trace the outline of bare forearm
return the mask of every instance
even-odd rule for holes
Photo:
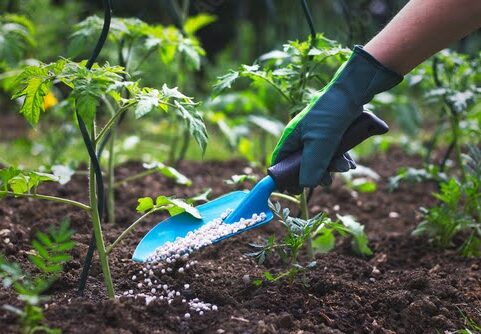
[[[377,35],[363,48],[387,67],[401,74],[406,74],[427,58],[473,31],[481,27],[481,0],[411,0],[378,35]]]

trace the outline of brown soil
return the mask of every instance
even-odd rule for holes
[[[76,297],[76,285],[92,227],[86,215],[63,205],[32,200],[8,199],[0,201],[0,252],[27,267],[26,253],[36,230],[44,230],[67,216],[76,230],[75,240],[79,243],[73,253],[74,259],[66,266],[62,277],[51,289],[51,298],[45,311],[48,324],[61,328],[67,333],[355,333],[431,333],[460,329],[463,324],[461,312],[475,319],[481,306],[481,271],[478,260],[460,258],[454,250],[436,250],[426,240],[412,237],[410,233],[419,220],[416,213],[419,207],[434,204],[430,194],[434,188],[429,184],[405,185],[393,193],[386,191],[387,178],[403,165],[419,165],[418,159],[407,156],[395,149],[389,155],[376,157],[365,163],[383,176],[377,192],[355,196],[338,181],[329,191],[317,189],[311,202],[311,212],[327,211],[332,215],[337,213],[353,215],[366,226],[374,256],[370,258],[358,258],[350,251],[349,242],[341,242],[333,253],[317,255],[317,267],[307,273],[307,285],[297,282],[290,286],[285,282],[265,284],[258,288],[244,282],[246,274],[252,279],[262,276],[264,271],[283,268],[274,258],[261,267],[243,254],[252,250],[247,244],[283,230],[276,221],[260,229],[243,234],[197,252],[193,257],[200,263],[178,280],[175,274],[167,278],[172,285],[190,283],[192,295],[219,306],[219,312],[209,312],[202,316],[194,314],[188,321],[182,317],[186,310],[182,303],[153,302],[146,306],[144,300],[120,298],[114,301],[106,299],[100,267],[96,263],[92,269],[85,297]],[[195,195],[208,187],[213,187],[212,199],[233,189],[222,182],[233,174],[243,173],[247,163],[240,161],[185,163],[179,169],[194,180],[191,187],[178,186],[158,175],[150,176],[139,182],[123,186],[117,193],[118,203],[117,226],[104,225],[106,238],[111,242],[135,217],[136,198],[161,194],[183,197]],[[140,238],[157,222],[166,216],[156,216],[140,227],[111,254],[111,267],[117,294],[136,287],[130,277],[141,267],[129,259]],[[43,186],[42,192],[66,196],[86,202],[85,177],[76,177],[68,185],[58,188],[53,185]],[[0,309],[0,333],[13,333],[19,330],[16,316]],[[11,291],[0,287],[0,304],[20,304]],[[129,163],[118,168],[118,176],[125,176],[141,168],[139,163]]]

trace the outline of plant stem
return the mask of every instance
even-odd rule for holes
[[[308,220],[309,218],[309,214],[307,202],[307,196],[306,191],[309,191],[306,189],[304,189],[300,196],[300,204],[301,218],[305,220]]]
[[[112,187],[116,188],[124,184],[138,179],[143,178],[149,175],[154,174],[159,171],[155,168],[153,168],[143,172],[133,175],[127,177],[121,180],[114,183]]]
[[[294,203],[299,206],[300,205],[300,201],[294,197],[289,195],[284,194],[282,193],[274,192],[270,195],[272,196],[279,197],[277,198],[285,199]]]
[[[109,223],[115,223],[115,169],[114,171],[115,163],[115,150],[114,146],[115,142],[115,129],[112,129],[109,146],[108,174],[108,184],[107,203],[107,207],[108,219]]]
[[[107,201],[107,209],[108,219],[109,223],[115,223],[115,194],[114,190],[115,176],[115,169],[114,171],[115,163],[115,146],[116,128],[112,127],[110,132],[109,145],[108,173],[108,178]],[[115,114],[115,111],[111,103],[106,97],[101,97],[104,103],[112,116],[112,118]]]
[[[188,128],[186,127],[185,126],[183,133],[182,140],[182,144],[180,149],[179,154],[176,159],[174,165],[174,167],[178,167],[179,163],[184,160],[189,146],[190,140],[190,133]]]
[[[9,191],[0,191],[0,197],[5,196],[22,197],[31,198],[56,202],[64,204],[68,204],[79,208],[83,210],[90,211],[91,207],[85,204],[75,201],[63,198],[52,196],[37,194],[21,193],[17,193]]]
[[[269,79],[261,75],[254,73],[256,72],[251,72],[250,74],[259,78],[263,80],[268,83],[282,95],[286,100],[292,104],[295,104],[293,100],[279,87],[272,81]]]
[[[91,216],[94,232],[96,243],[96,247],[98,252],[105,283],[107,289],[107,293],[110,298],[115,298],[115,294],[111,275],[109,266],[108,257],[106,253],[101,224],[101,220],[100,215],[98,209],[98,202],[96,185],[95,178],[95,173],[93,167],[92,161],[90,159],[89,165],[89,169],[90,173],[89,178],[89,194],[90,200]],[[92,138],[95,138],[95,128],[93,125],[92,130]],[[95,147],[95,141],[94,143],[94,149]]]
[[[309,211],[307,201],[307,193],[308,189],[304,187],[304,189],[300,196],[300,205],[301,217],[304,221],[309,219]],[[306,245],[308,258],[311,260],[314,258],[314,254],[312,246],[312,240],[310,236],[306,238]]]
[[[146,213],[140,217],[121,233],[113,243],[107,247],[106,252],[108,254],[116,247],[118,243],[124,239],[134,228],[146,218],[150,215],[156,212],[161,211],[159,210],[155,210],[155,209]]]
[[[118,111],[112,116],[99,133],[95,138],[94,143],[96,144],[100,142],[103,137],[107,134],[112,126],[114,126],[117,120],[123,113],[123,112],[131,106],[131,104],[128,104],[118,109]]]
[[[456,160],[458,167],[460,170],[462,181],[463,183],[467,181],[465,169],[463,164],[461,152],[461,148],[459,138],[460,131],[459,126],[459,119],[456,113],[452,111],[451,117],[450,115],[451,127],[453,136],[453,140]]]
[[[169,152],[168,157],[168,164],[172,166],[173,166],[175,162],[175,158],[177,149],[178,143],[180,139],[180,135],[179,135],[176,127],[172,127],[173,133],[173,138],[172,138]],[[174,123],[172,124],[178,124],[176,119],[174,116]]]

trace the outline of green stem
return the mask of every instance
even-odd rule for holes
[[[282,193],[274,192],[270,195],[272,196],[279,197],[277,198],[285,199],[294,203],[299,206],[300,205],[300,201],[294,197],[289,195],[284,194]]]
[[[95,138],[94,142],[95,144],[99,143],[102,139],[116,123],[117,119],[121,116],[123,112],[131,106],[131,104],[128,104],[118,109],[118,111],[112,116],[99,133]]]
[[[261,75],[257,74],[254,72],[250,73],[250,74],[264,80],[264,81],[268,83],[282,95],[289,103],[294,104],[294,101],[279,87],[273,82],[270,80],[266,78]]]
[[[307,193],[308,189],[306,187],[301,194],[300,197],[300,204],[301,218],[305,220],[309,220],[309,212],[307,200]],[[314,254],[312,246],[312,240],[310,236],[306,238],[306,245],[308,257],[311,261],[314,258]]]
[[[301,218],[305,220],[308,220],[309,218],[309,214],[307,201],[307,197],[306,192],[309,190],[305,189],[304,189],[300,196],[300,202]]]
[[[22,197],[31,198],[56,202],[64,204],[68,204],[79,208],[83,210],[90,211],[91,207],[82,203],[75,201],[58,197],[38,194],[21,193],[17,193],[9,191],[0,191],[0,197],[5,196]]]
[[[456,161],[461,174],[462,182],[466,182],[467,178],[466,176],[466,172],[463,164],[462,157],[461,147],[459,139],[460,131],[459,124],[459,120],[456,113],[452,113],[450,117],[451,125],[452,132],[454,145]]]
[[[140,179],[152,174],[154,174],[159,171],[155,168],[153,168],[143,172],[133,175],[127,177],[121,180],[114,183],[112,187],[117,188],[122,185],[126,183]]]
[[[168,156],[168,164],[172,166],[173,166],[175,162],[175,158],[177,149],[178,143],[180,139],[180,135],[179,135],[176,127],[172,127],[173,132],[173,136],[171,142],[170,148]],[[174,121],[173,124],[175,124],[177,120],[174,117]]]
[[[89,178],[89,194],[90,200],[91,216],[94,232],[96,243],[96,248],[98,252],[105,283],[107,289],[107,293],[110,298],[115,298],[115,293],[109,266],[108,257],[106,253],[101,224],[101,220],[100,215],[98,209],[98,202],[96,185],[95,174],[93,167],[92,160],[89,163],[89,169],[90,173]],[[92,138],[95,138],[95,128],[93,125],[92,130]],[[94,143],[94,149],[95,147],[95,141]]]
[[[189,145],[190,141],[190,133],[188,128],[186,127],[185,126],[182,137],[182,144],[180,149],[179,154],[176,159],[174,165],[176,168],[180,163],[181,161],[185,159]]]
[[[107,247],[106,252],[108,254],[110,254],[113,249],[117,246],[119,242],[123,240],[134,228],[146,218],[150,215],[156,212],[161,211],[159,210],[155,210],[155,209],[146,213],[140,217],[121,233],[113,243]]]
[[[114,128],[111,133],[109,147],[108,173],[108,184],[107,203],[107,207],[108,217],[109,223],[115,223],[115,169],[114,171],[115,163],[115,150],[114,146],[115,142],[115,133]]]
[[[108,219],[109,223],[115,223],[115,194],[114,190],[115,176],[115,146],[116,128],[112,127],[110,132],[109,145],[108,173],[108,178],[107,201],[107,209]],[[112,118],[115,114],[115,111],[112,105],[108,99],[104,96],[101,98],[112,116]]]

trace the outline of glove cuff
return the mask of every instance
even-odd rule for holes
[[[336,88],[340,88],[350,96],[355,104],[362,105],[369,103],[376,94],[391,89],[403,80],[403,76],[391,70],[382,64],[360,46],[356,45],[351,56],[341,69],[335,81]]]

